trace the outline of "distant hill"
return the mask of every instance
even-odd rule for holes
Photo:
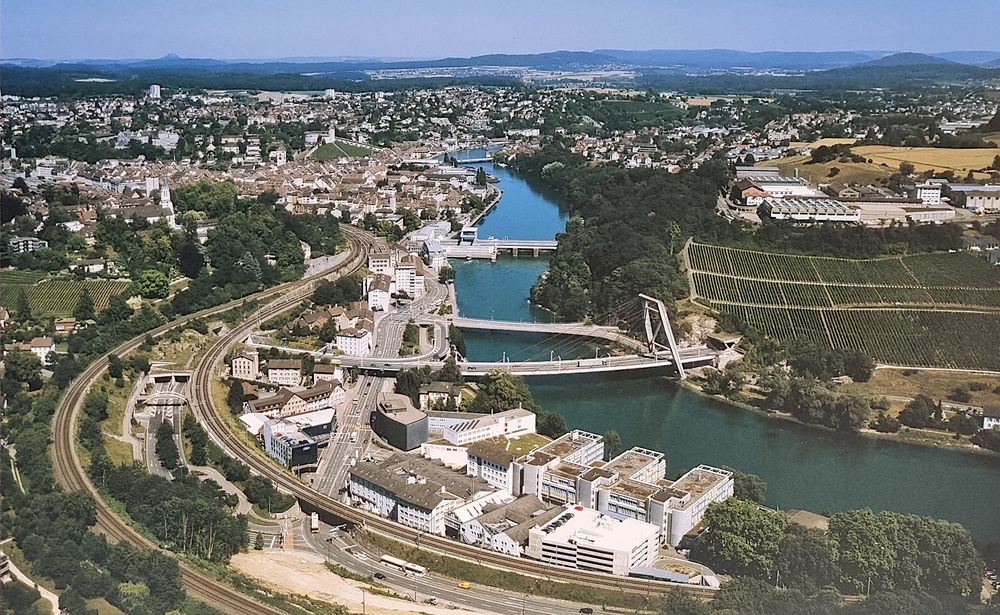
[[[985,64],[986,66],[993,67],[1000,67],[1000,58],[997,59],[989,62]]]
[[[952,51],[939,53],[929,54],[935,57],[946,59],[955,62],[974,65],[987,65],[1000,62],[1000,51]]]
[[[956,62],[940,57],[919,53],[904,52],[893,54],[880,58],[862,63],[860,66],[878,67],[895,67],[904,66],[959,65],[960,63]]]
[[[862,63],[877,58],[878,54],[851,51],[837,52],[783,52],[779,51],[751,52],[727,49],[695,50],[629,50],[597,49],[595,53],[613,57],[621,61],[633,64],[647,66],[680,66],[692,68],[737,68],[812,70],[830,68]]]
[[[227,61],[204,58],[184,58],[174,54],[168,54],[159,58],[129,62],[128,66],[139,68],[148,67],[148,68],[171,67],[191,67],[195,66],[206,67],[217,67],[226,65]]]

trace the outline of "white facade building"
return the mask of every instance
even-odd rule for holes
[[[555,565],[607,573],[626,577],[633,568],[651,565],[659,555],[660,529],[654,525],[632,519],[619,519],[601,512],[579,506],[567,506],[562,514],[545,524],[530,530],[525,556]]]
[[[338,332],[335,341],[337,349],[341,350],[345,355],[362,357],[370,355],[373,344],[373,334],[366,329],[362,328],[350,328]]]
[[[260,371],[259,360],[259,353],[255,350],[244,350],[235,354],[230,363],[231,377],[244,380],[256,380]]]

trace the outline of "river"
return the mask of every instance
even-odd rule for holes
[[[726,465],[761,476],[769,484],[765,504],[786,509],[799,508],[824,513],[865,507],[934,516],[963,523],[980,542],[1000,542],[1000,459],[940,448],[926,447],[828,432],[758,415],[686,390],[667,378],[612,376],[591,377],[567,376],[527,380],[539,404],[564,416],[569,426],[601,434],[612,428],[620,434],[624,446],[641,446],[665,452],[671,478],[698,464]],[[501,258],[497,262],[453,261],[460,314],[471,317],[513,320],[543,320],[551,315],[527,302],[529,289],[548,265],[542,258]],[[480,236],[546,239],[565,229],[566,213],[508,170],[484,163],[485,170],[500,178],[504,197],[482,223]],[[545,360],[554,355],[570,358],[593,355],[594,346],[567,343],[545,336],[465,332],[469,359],[499,360],[504,352],[514,360]]]

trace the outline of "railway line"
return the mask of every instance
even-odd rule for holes
[[[698,598],[709,599],[715,594],[714,588],[639,579],[618,577],[592,572],[560,567],[484,550],[439,536],[424,533],[352,507],[307,485],[261,456],[233,432],[231,425],[222,418],[213,398],[213,380],[228,349],[249,334],[255,321],[248,319],[217,340],[202,357],[194,369],[191,387],[191,408],[196,417],[229,453],[246,464],[255,472],[271,479],[279,489],[296,496],[305,511],[316,511],[325,516],[343,520],[389,538],[457,559],[551,581],[588,585],[614,591],[626,591],[643,594],[661,594],[674,590],[684,591]],[[261,308],[260,319],[272,318],[296,304],[300,299],[290,296]]]
[[[116,347],[90,364],[70,385],[57,407],[53,420],[53,467],[56,480],[66,489],[89,493],[96,504],[97,528],[114,542],[126,542],[149,549],[161,549],[158,545],[133,528],[110,509],[89,479],[81,461],[76,445],[78,415],[87,392],[107,368],[107,355],[112,353],[123,356],[140,346],[146,333]],[[239,306],[244,302],[282,296],[277,303],[286,309],[312,291],[316,282],[330,275],[346,275],[355,271],[365,263],[371,242],[370,236],[362,231],[345,226],[341,228],[348,240],[352,257],[345,263],[306,279],[283,284],[225,304],[194,313],[161,326],[147,333],[156,337],[190,320],[214,315]],[[217,581],[184,562],[179,561],[182,583],[190,596],[233,615],[281,615],[283,611],[264,605],[223,582]]]

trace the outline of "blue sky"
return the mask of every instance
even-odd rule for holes
[[[648,0],[461,0],[449,2],[388,0],[351,1],[276,0],[2,0],[0,52],[4,58],[150,58],[172,53],[187,57],[240,58],[272,58],[298,56],[444,57],[496,53],[522,53],[569,49],[731,48],[749,50],[878,50],[933,51],[1000,48],[1000,37],[997,33],[997,0]]]

